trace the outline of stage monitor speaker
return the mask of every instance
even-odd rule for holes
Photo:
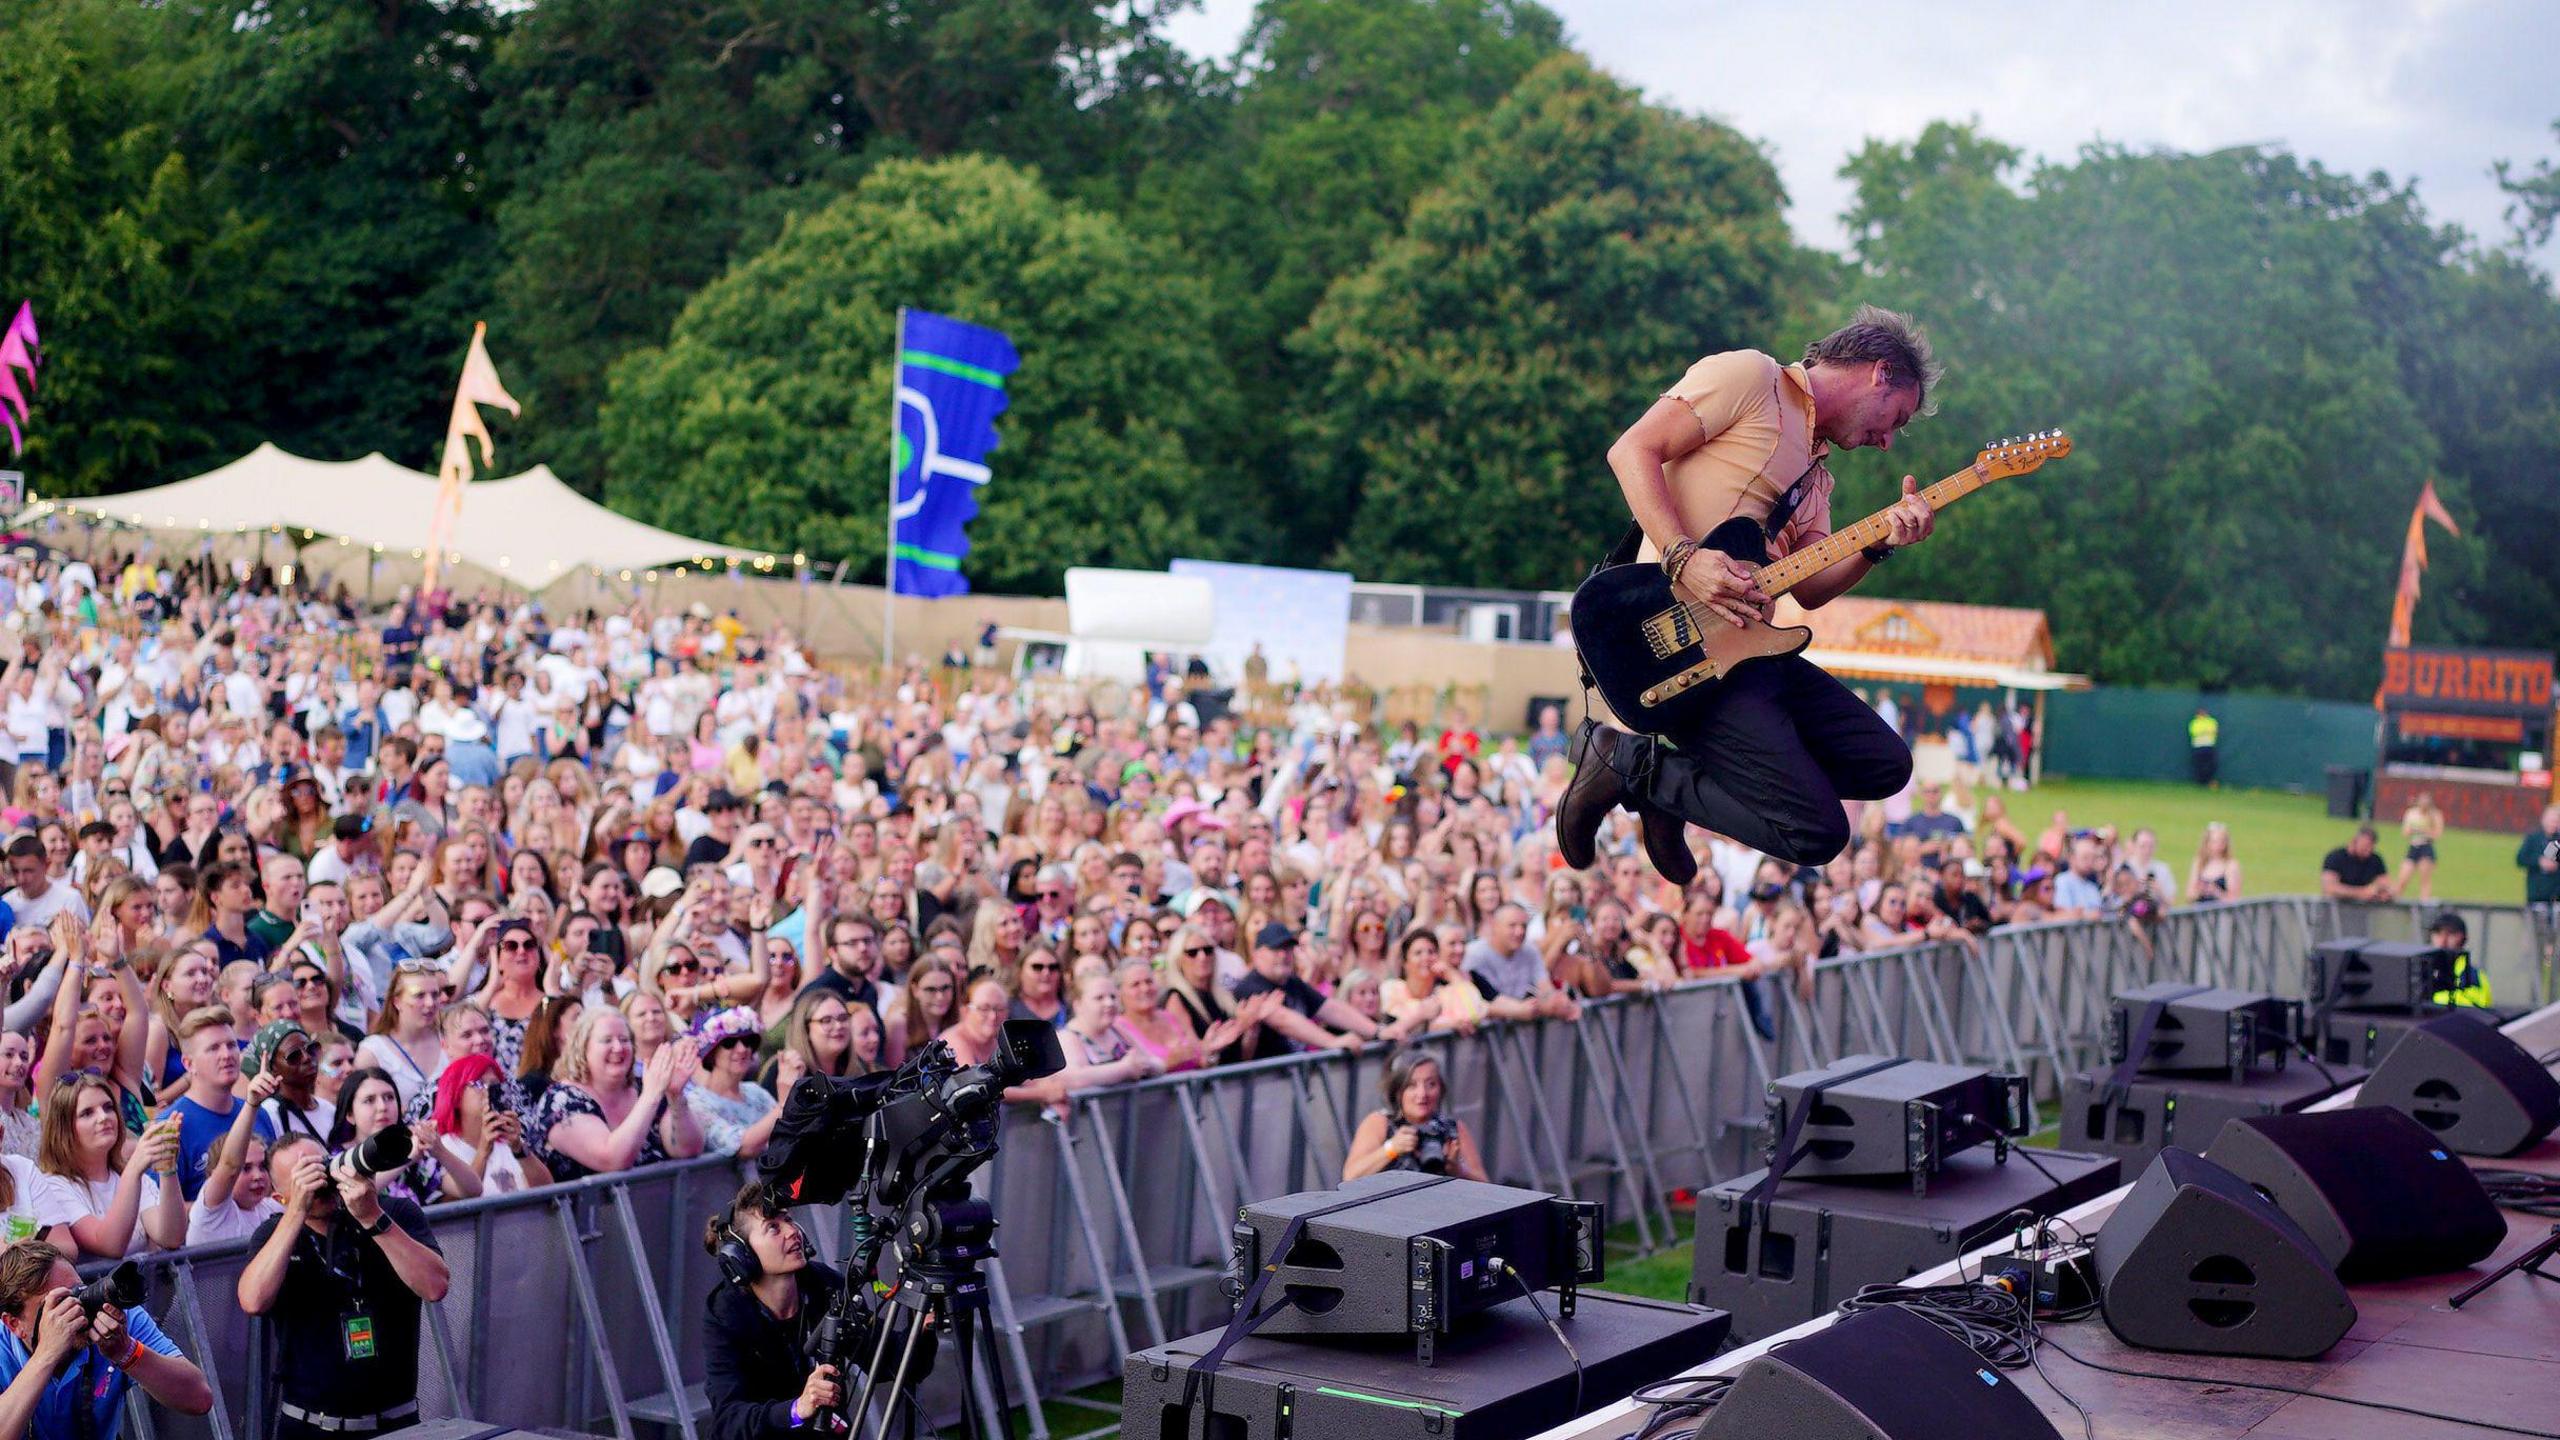
[[[2506,1034],[2457,1014],[2429,1021],[2405,1035],[2363,1086],[2357,1104],[2405,1110],[2448,1148],[2470,1155],[2511,1156],[2535,1145],[2560,1125],[2560,1080]]]
[[[1982,1069],[1868,1055],[1850,1055],[1829,1066],[1780,1077],[1769,1085],[1766,1122],[1773,1149],[1768,1161],[1791,1177],[1815,1179],[1912,1175],[1919,1186],[1949,1157],[1983,1141],[2027,1134],[2034,1128],[2024,1077]],[[1774,1153],[1795,1123],[1802,1108],[1798,1148],[1804,1153],[1790,1165]]]
[[[2301,1228],[2239,1176],[2192,1152],[2173,1147],[2162,1150],[2105,1223],[2093,1247],[2103,1313],[2109,1328],[2128,1344],[2150,1349],[2267,1358],[2308,1359],[2326,1352],[2353,1327],[2357,1312],[2342,1283]]]
[[[1697,1440],[1753,1440],[1780,1436],[1793,1440],[2058,1440],[2058,1433],[2031,1399],[1961,1342],[1909,1309],[1887,1307],[1845,1315],[1827,1328],[1777,1346],[1742,1366],[1724,1397],[1696,1430]]]
[[[2352,937],[2320,944],[2309,958],[2306,990],[2310,1003],[2317,1009],[2413,1010],[2434,1005],[2434,995],[2451,987],[2453,959],[2451,953],[2429,944]]]
[[[2139,1073],[2189,1073],[2218,1072],[2236,1076],[2259,1065],[2285,1066],[2301,1028],[2300,1005],[2262,993],[2173,982],[2163,982],[2116,993],[2109,1016],[2107,1042],[2109,1062],[2122,1065],[2133,1036],[2143,1033],[2143,1019],[2156,1004],[2160,1011],[2137,1065]]]
[[[1520,1289],[1570,1288],[1601,1279],[1603,1219],[1598,1203],[1559,1199],[1549,1193],[1392,1170],[1346,1183],[1337,1189],[1292,1194],[1245,1206],[1231,1233],[1230,1279],[1246,1283],[1267,1264],[1277,1265],[1271,1301],[1288,1295],[1297,1303],[1272,1315],[1258,1333],[1273,1336],[1412,1335],[1427,1343],[1469,1315],[1520,1297]],[[1285,1254],[1276,1253],[1290,1222],[1303,1216],[1306,1221]],[[1497,1255],[1517,1277],[1484,1263]]]
[[[2506,1236],[2506,1223],[2472,1171],[2412,1117],[2396,1108],[2355,1108],[2233,1119],[2213,1140],[2206,1154],[2274,1203],[2306,1234],[2322,1257],[2347,1281],[2383,1280],[2458,1270],[2490,1255]]]
[[[1214,1329],[1129,1355],[1124,1362],[1122,1440],[1518,1440],[1573,1420],[1643,1385],[1667,1379],[1710,1359],[1726,1340],[1728,1318],[1715,1310],[1585,1291],[1574,1315],[1558,1322],[1571,1344],[1569,1353],[1531,1302],[1516,1295],[1445,1342],[1436,1366],[1415,1366],[1409,1350],[1389,1339],[1319,1344],[1247,1336],[1227,1351],[1215,1370],[1194,1383],[1193,1372],[1224,1332]]]

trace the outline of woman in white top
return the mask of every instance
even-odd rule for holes
[[[41,1136],[34,1108],[31,1078],[35,1055],[31,1037],[15,1031],[0,1034],[0,1153],[32,1163]],[[12,1234],[10,1241],[28,1237]]]
[[[154,1244],[172,1249],[184,1245],[187,1222],[185,1196],[175,1180],[179,1122],[174,1116],[152,1123],[139,1138],[127,1134],[113,1084],[83,1072],[55,1090],[46,1103],[38,1166],[41,1172],[36,1207],[42,1224],[64,1224],[84,1257],[122,1258]]]
[[[448,978],[443,966],[431,961],[406,961],[395,971],[386,1003],[376,1019],[373,1030],[358,1047],[358,1066],[380,1068],[393,1079],[404,1113],[432,1089],[447,1060],[439,1029]]]

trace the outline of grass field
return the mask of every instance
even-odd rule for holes
[[[2076,828],[2112,824],[2125,833],[2146,824],[2160,833],[2160,856],[2183,880],[2206,822],[2218,819],[2230,827],[2246,895],[2317,894],[2320,858],[2351,835],[2355,824],[2326,817],[2324,798],[2267,790],[2205,789],[2174,783],[2056,779],[2023,793],[2006,794],[2011,820],[2033,841],[2059,808]],[[2522,879],[2514,861],[2519,835],[2453,830],[2441,841],[2434,890],[2438,899],[2510,904],[2522,901]],[[2397,873],[2403,848],[2396,814],[2378,823],[2382,853]]]

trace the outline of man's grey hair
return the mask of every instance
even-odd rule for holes
[[[1805,364],[1862,364],[1883,361],[1887,382],[1896,388],[1916,387],[1920,400],[1915,416],[1935,413],[1934,392],[1944,372],[1924,332],[1906,315],[1866,303],[1857,310],[1850,323],[1807,346]]]

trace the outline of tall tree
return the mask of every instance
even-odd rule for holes
[[[76,0],[0,13],[0,176],[6,179],[7,203],[0,206],[0,260],[6,261],[0,316],[31,299],[44,340],[24,454],[15,464],[41,493],[81,496],[147,484],[254,443],[239,410],[241,330],[256,323],[261,296],[251,266],[261,240],[211,195],[173,143],[164,99],[144,81],[150,21],[128,5]]]
[[[1865,296],[1917,313],[1952,366],[1940,416],[1918,425],[1888,459],[1845,457],[1839,508],[1851,514],[1882,503],[1901,473],[1946,474],[1997,434],[2060,425],[2076,437],[2071,460],[1968,502],[1879,583],[1893,593],[2043,606],[2052,615],[2063,663],[2123,683],[2235,684],[2342,695],[2371,694],[2401,528],[2438,450],[2403,381],[2389,281],[2430,271],[2444,238],[2407,234],[2406,196],[2279,155],[2244,150],[2196,157],[2091,147],[2074,164],[2042,163],[2010,189],[2016,155],[1961,127],[1934,125],[1911,145],[1869,145],[1844,170],[1860,187],[1851,213]],[[2476,567],[2476,540],[2438,545],[2439,583]],[[2458,607],[2430,605],[2421,618],[2459,636],[2469,623]]]
[[[1332,495],[1317,524],[1340,538],[1333,557],[1367,578],[1561,588],[1582,572],[1624,524],[1624,506],[1601,458],[1614,436],[1701,353],[1766,345],[1801,269],[1779,213],[1782,197],[1771,163],[1756,146],[1720,124],[1661,110],[1571,55],[1542,64],[1484,123],[1442,181],[1416,200],[1402,235],[1330,291],[1298,341],[1323,377],[1293,434],[1302,441],[1310,495]]]
[[[1262,0],[1227,74],[1227,105],[1186,153],[1135,177],[1131,207],[1141,218],[1180,236],[1210,276],[1223,311],[1219,332],[1249,417],[1299,411],[1316,376],[1286,345],[1333,281],[1366,265],[1380,243],[1396,234],[1415,196],[1441,176],[1479,122],[1538,64],[1564,49],[1561,22],[1537,0]],[[1315,563],[1334,542],[1341,510],[1294,455],[1282,429],[1256,421],[1229,442],[1255,503],[1230,508],[1238,542],[1263,552]]]
[[[456,367],[474,319],[485,315],[497,267],[484,127],[488,98],[480,73],[505,24],[499,0],[298,0],[292,4],[173,0],[157,8],[166,44],[155,80],[184,94],[180,141],[217,193],[261,225],[262,281],[270,296],[244,337],[264,387],[241,397],[261,434],[290,450],[323,458],[349,458],[375,450],[431,470]]]
[[[693,0],[635,6],[624,0],[544,0],[506,41],[498,68],[512,193],[499,212],[507,254],[500,290],[529,406],[527,444],[591,492],[605,482],[594,418],[612,362],[636,347],[661,341],[683,301],[737,257],[770,242],[785,217],[828,203],[882,156],[951,154],[966,147],[1067,163],[1113,153],[1099,133],[1122,122],[1125,109],[1103,101],[1160,73],[1162,53],[1151,32],[1160,6],[1099,4],[1092,0],[958,0],[927,6],[895,0]]]
[[[1167,251],[1107,218],[1051,197],[1028,172],[977,156],[937,162],[888,161],[842,199],[786,225],[779,239],[700,291],[677,318],[666,345],[639,350],[615,367],[599,429],[613,479],[607,497],[617,508],[689,534],[870,564],[885,545],[889,386],[896,309],[908,304],[1007,331],[1021,353],[966,571],[980,587],[1054,593],[1069,564],[1157,565],[1198,544],[1200,517],[1222,501],[1206,484],[1204,441],[1219,430],[1230,391],[1210,340],[1205,289]]]

